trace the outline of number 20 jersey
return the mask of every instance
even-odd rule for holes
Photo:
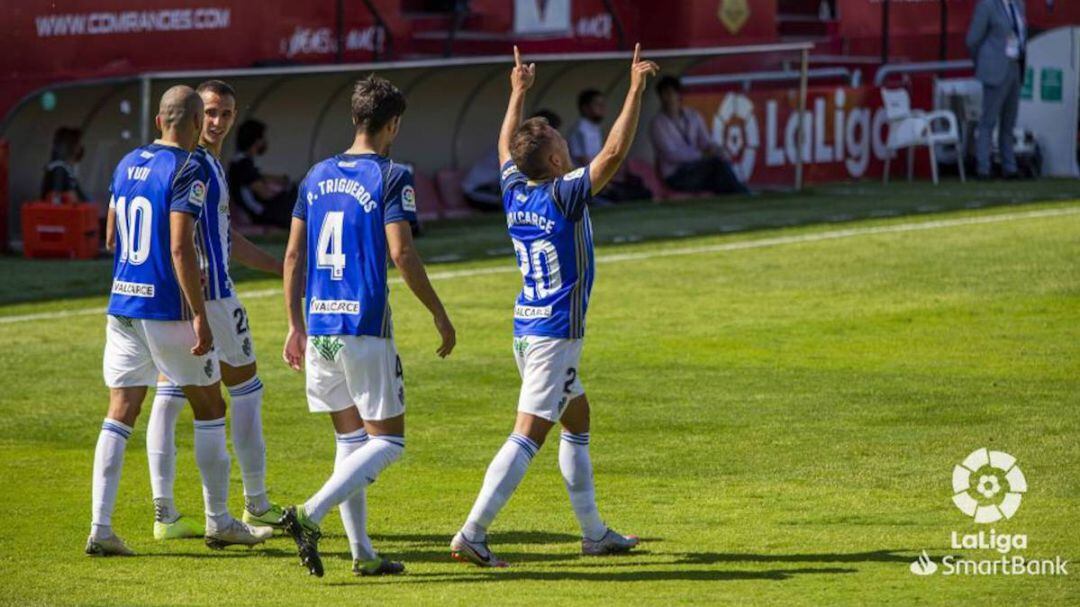
[[[172,212],[183,212],[200,219],[207,196],[208,175],[202,163],[198,162],[193,153],[180,148],[153,143],[135,149],[124,157],[116,168],[110,186],[110,207],[115,213],[116,243],[112,289],[107,313],[111,315],[152,320],[182,320],[190,318],[191,314],[181,291],[172,265],[171,248],[170,216]]]
[[[416,201],[412,174],[408,168],[376,154],[339,154],[313,166],[300,186],[293,216],[306,222],[307,250],[307,331],[309,335],[365,335],[388,338],[393,335],[387,283],[387,245],[385,225],[401,221],[415,222]]]
[[[580,168],[554,180],[532,185],[511,161],[502,166],[502,194],[508,229],[523,278],[523,287],[514,307],[514,335],[562,338],[584,338],[585,317],[594,277],[594,261],[592,227],[588,213],[588,204],[592,199],[590,178],[587,167]]]

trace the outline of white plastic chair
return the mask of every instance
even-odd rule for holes
[[[956,151],[961,182],[965,181],[962,149],[957,121],[954,113],[948,110],[939,110],[928,112],[911,109],[910,98],[906,89],[890,89],[882,88],[881,93],[889,126],[889,132],[886,144],[887,148],[884,169],[883,182],[888,183],[891,158],[897,150],[908,148],[907,160],[908,180],[913,180],[914,158],[914,151],[917,146],[927,145],[934,184],[938,184],[938,175],[935,145],[953,145]]]

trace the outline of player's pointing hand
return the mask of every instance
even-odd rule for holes
[[[646,83],[647,77],[654,76],[659,72],[660,68],[655,62],[648,60],[644,60],[640,58],[640,50],[641,46],[639,42],[635,46],[631,67],[631,89],[641,93],[646,87]]]
[[[512,89],[516,92],[525,92],[532,86],[535,80],[535,63],[531,63],[527,65],[523,65],[520,52],[515,44],[514,50],[515,65],[511,73],[511,81]]]

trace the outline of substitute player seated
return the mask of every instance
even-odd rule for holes
[[[373,76],[356,82],[352,98],[353,144],[348,150],[314,165],[299,188],[285,260],[285,288],[289,326],[283,357],[294,370],[305,369],[309,410],[329,414],[336,434],[337,452],[333,474],[305,504],[285,509],[284,526],[296,541],[301,561],[312,575],[324,575],[318,547],[321,520],[337,505],[350,543],[355,575],[384,575],[404,572],[404,565],[378,556],[366,533],[366,487],[403,454],[405,401],[403,372],[394,341],[387,280],[387,251],[413,293],[431,313],[442,342],[436,354],[447,357],[457,341],[454,329],[412,243],[410,222],[415,219],[416,202],[411,172],[387,157],[407,104],[403,93],[387,80]]]
[[[573,168],[566,140],[541,118],[521,122],[526,92],[535,81],[535,64],[523,66],[516,46],[511,95],[499,139],[503,202],[508,228],[524,283],[514,309],[514,354],[522,382],[514,430],[490,464],[480,492],[463,527],[450,542],[452,557],[484,567],[506,567],[487,547],[487,529],[517,487],[551,428],[561,422],[563,429],[558,461],[582,535],[582,552],[590,556],[630,551],[638,542],[637,537],[618,534],[603,522],[597,510],[589,450],[589,404],[578,373],[585,331],[585,317],[594,275],[593,239],[587,205],[610,182],[628,153],[636,130],[647,76],[655,75],[659,68],[655,63],[639,59],[640,44],[634,50],[627,98],[603,148],[587,167]]]
[[[198,94],[188,86],[175,86],[164,93],[156,121],[162,137],[127,154],[116,168],[110,187],[109,234],[115,234],[114,275],[108,309],[103,367],[105,382],[110,389],[110,405],[96,447],[93,470],[93,522],[85,553],[94,556],[133,554],[112,530],[112,519],[123,463],[124,451],[149,386],[155,386],[159,371],[183,390],[195,413],[195,456],[203,481],[206,545],[216,549],[232,544],[256,545],[272,535],[271,527],[252,527],[236,519],[227,511],[230,461],[226,446],[225,405],[220,393],[219,368],[203,295],[195,222],[204,214],[209,176],[193,153],[201,131],[203,104]]]

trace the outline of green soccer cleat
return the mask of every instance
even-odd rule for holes
[[[392,561],[382,557],[378,557],[374,559],[366,561],[356,559],[353,562],[353,566],[352,571],[355,576],[374,576],[395,575],[404,573],[405,567],[403,563]]]
[[[192,517],[185,516],[181,516],[171,523],[167,523],[159,521],[154,521],[153,535],[156,540],[165,540],[191,538],[202,538],[205,534],[204,526]]]
[[[244,509],[242,517],[243,522],[253,526],[266,526],[278,529],[284,529],[284,509],[279,505],[271,502],[270,507],[264,512],[260,514],[253,513],[246,508]]]
[[[283,528],[295,541],[301,562],[308,570],[310,575],[321,577],[325,574],[318,548],[318,541],[321,537],[321,531],[316,523],[308,518],[302,506],[292,506],[285,509],[282,520]]]
[[[99,538],[89,537],[85,549],[85,553],[89,556],[99,557],[114,556],[134,556],[135,552],[126,545],[123,540],[114,534],[104,538]]]

